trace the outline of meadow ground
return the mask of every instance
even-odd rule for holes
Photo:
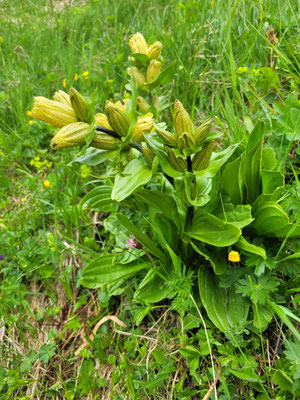
[[[186,314],[179,303],[169,299],[153,304],[143,304],[133,301],[133,293],[138,284],[135,276],[121,287],[91,290],[79,285],[82,267],[116,242],[116,238],[123,235],[113,219],[103,223],[109,214],[100,210],[82,213],[79,200],[94,186],[104,173],[103,166],[85,166],[71,161],[79,149],[68,149],[56,152],[49,148],[54,128],[34,119],[31,113],[34,95],[52,98],[56,90],[73,87],[94,100],[96,109],[103,112],[106,99],[119,100],[128,94],[129,37],[140,31],[150,44],[159,39],[163,44],[164,65],[176,60],[174,77],[161,91],[165,122],[171,126],[174,99],[180,100],[196,122],[214,116],[214,130],[223,134],[223,143],[235,144],[246,141],[258,118],[266,123],[265,145],[275,150],[278,169],[284,174],[286,187],[285,206],[295,222],[299,223],[299,121],[299,3],[290,1],[262,0],[217,0],[213,1],[185,0],[86,0],[52,0],[20,1],[0,0],[0,255],[0,399],[208,399],[297,399],[300,395],[299,312],[299,242],[298,238],[269,239],[267,250],[269,263],[257,265],[255,259],[249,259],[246,267],[255,271],[256,287],[247,292],[245,284],[239,291],[254,302],[251,321],[242,333],[231,339],[215,328],[202,307],[205,324],[191,305]],[[263,305],[270,299],[286,308],[275,315]],[[286,116],[288,95],[295,111]],[[291,256],[277,268],[275,260]],[[285,108],[274,108],[275,103],[286,104]]]

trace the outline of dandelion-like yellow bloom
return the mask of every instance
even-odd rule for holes
[[[30,110],[28,110],[26,114],[28,115],[26,116],[30,116],[28,117],[32,116],[32,111]]]
[[[83,73],[83,77],[84,75],[85,77],[89,75],[89,71],[84,71]]]
[[[228,256],[228,260],[232,262],[239,262],[240,260],[240,256],[239,252],[235,251],[232,250],[232,252],[231,250]]]
[[[45,188],[50,188],[51,185],[49,180],[45,180],[44,179],[43,184]]]
[[[78,79],[78,74],[76,72],[74,76],[74,81],[77,81]]]
[[[33,120],[29,120],[28,123],[28,124],[32,126],[34,123],[34,121]]]
[[[63,79],[62,84],[65,89],[66,87],[66,81],[67,80]]]
[[[39,96],[34,98],[34,103],[32,111],[33,112],[33,116],[36,120],[40,120],[58,128],[61,128],[67,125],[78,121],[77,117],[72,107],[66,104],[57,101],[53,101],[41,96]]]

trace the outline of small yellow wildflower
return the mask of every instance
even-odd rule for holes
[[[67,80],[63,79],[62,84],[65,89],[66,87],[66,81]]]
[[[240,257],[239,252],[235,251],[232,250],[232,252],[231,250],[228,256],[228,260],[232,262],[238,262],[240,261]]]
[[[43,183],[44,187],[46,188],[50,188],[51,184],[50,183],[48,180],[44,180]]]
[[[33,29],[36,30],[36,26],[34,26]]]
[[[80,168],[80,173],[82,178],[85,178],[89,176],[91,172],[91,170],[88,166],[84,165],[83,164]]]
[[[88,76],[89,75],[89,71],[84,71],[83,74],[83,76]]]
[[[34,123],[34,121],[33,120],[29,120],[28,122],[30,126],[31,124],[31,127]]]
[[[237,73],[240,74],[244,74],[248,73],[248,67],[240,67],[237,69]]]
[[[252,69],[251,72],[252,74],[257,76],[258,75],[260,74],[260,69]]]
[[[39,155],[38,157],[37,155],[34,159],[35,161],[39,161],[40,159]]]
[[[77,81],[78,79],[78,74],[76,72],[74,76],[74,81]]]
[[[21,201],[23,203],[27,202],[26,201],[26,198],[22,198]]]
[[[30,116],[28,117],[32,116],[32,111],[30,110],[28,110],[26,114],[28,115],[26,116]]]

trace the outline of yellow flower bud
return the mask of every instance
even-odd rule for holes
[[[154,125],[153,114],[151,113],[147,113],[147,114],[143,116],[138,118],[137,123],[134,128],[133,131],[132,139],[137,142],[140,143],[144,140],[143,133],[148,133],[153,129]]]
[[[134,75],[136,81],[139,86],[143,86],[146,82],[146,80],[145,76],[137,67],[133,67],[133,71]],[[127,72],[131,77],[131,68],[129,68],[128,67]]]
[[[158,59],[160,57],[162,49],[163,46],[161,42],[157,41],[155,43],[149,46],[147,54],[150,60],[151,59]]]
[[[61,90],[57,91],[59,92],[55,92],[54,97],[53,95],[54,100],[58,102],[66,105],[70,107],[72,107],[69,94]]]
[[[211,127],[212,121],[213,120],[209,119],[204,122],[198,127],[196,129],[194,133],[194,138],[197,145],[197,146],[204,142],[209,133]]]
[[[232,262],[239,262],[240,260],[240,256],[238,252],[236,251],[231,251],[228,256],[228,260]]]
[[[151,82],[155,80],[159,75],[161,72],[162,67],[162,63],[158,61],[152,59],[147,69],[146,76],[146,78],[147,82]]]
[[[77,123],[72,123],[65,126],[58,131],[56,133],[53,138],[51,143],[51,147],[53,150],[57,150],[61,148],[74,147],[86,144],[85,143],[85,139],[86,135],[90,132],[91,128],[89,124],[82,122],[75,122]]]
[[[193,135],[193,124],[190,117],[188,113],[184,108],[182,104],[179,100],[176,100],[174,106],[174,113],[173,118],[175,131],[177,135],[177,138],[181,136],[184,131]]]
[[[156,127],[155,130],[158,135],[163,141],[165,143],[169,146],[172,147],[177,147],[178,143],[178,140],[176,136],[172,133],[160,128]]]
[[[112,130],[112,127],[109,125],[108,120],[105,114],[99,113],[95,115],[96,125]]]
[[[74,110],[79,120],[84,122],[88,122],[89,104],[84,98],[76,89],[72,88],[70,88],[69,93],[71,103]]]
[[[64,126],[78,121],[77,117],[72,107],[62,103],[55,101],[50,100],[44,97],[39,96],[34,98],[34,103],[32,111],[33,115],[36,120],[40,120],[46,122],[51,125],[60,128],[64,127]]]
[[[129,128],[130,123],[128,118],[125,113],[121,111],[119,107],[118,107],[110,101],[107,101],[105,106],[105,110],[107,117],[109,123],[113,130],[121,136],[126,136]]]
[[[138,97],[137,100],[137,105],[140,110],[142,113],[146,113],[150,107],[150,106],[144,98],[140,97]]]
[[[185,149],[188,148],[194,148],[196,144],[192,134],[188,133],[189,132],[184,132],[178,139],[178,147],[181,152]]]
[[[91,144],[93,147],[106,150],[111,150],[116,149],[119,144],[122,143],[120,140],[108,134],[101,132],[96,131],[92,141]]]
[[[133,53],[138,53],[147,54],[148,48],[148,46],[145,40],[143,35],[140,33],[138,32],[132,36],[129,41],[129,45],[132,52]]]

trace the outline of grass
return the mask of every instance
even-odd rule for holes
[[[32,108],[33,96],[45,96],[51,98],[56,90],[73,86],[94,100],[97,110],[103,110],[106,99],[121,100],[125,92],[126,70],[129,53],[128,40],[136,31],[142,32],[149,43],[159,40],[164,44],[163,55],[166,67],[171,60],[177,61],[176,74],[164,93],[166,105],[165,118],[171,123],[174,98],[179,98],[197,122],[214,115],[219,124],[218,129],[227,134],[224,139],[236,144],[248,136],[247,122],[259,118],[266,121],[269,134],[272,130],[273,102],[285,98],[288,93],[299,93],[299,7],[297,3],[271,0],[247,1],[146,0],[110,1],[15,1],[1,0],[0,49],[0,252],[5,257],[0,263],[0,399],[179,399],[183,400],[205,398],[217,373],[219,377],[217,392],[220,399],[297,399],[292,391],[279,391],[277,386],[288,387],[290,378],[284,374],[261,389],[258,377],[272,369],[278,360],[282,371],[288,371],[291,363],[281,350],[285,339],[281,323],[264,333],[260,324],[256,334],[235,338],[238,347],[225,340],[207,318],[204,327],[192,313],[184,317],[174,311],[168,301],[156,305],[146,306],[132,302],[132,285],[99,291],[83,289],[79,284],[82,265],[110,244],[110,238],[116,235],[118,227],[103,225],[105,213],[82,214],[79,201],[90,187],[87,183],[103,174],[100,167],[91,168],[87,177],[77,163],[68,166],[77,150],[70,150],[54,153],[49,149],[53,128],[31,119],[26,113]],[[252,70],[273,65],[280,80],[280,86],[273,85],[273,77],[254,76]],[[271,44],[266,34],[273,28],[277,36]],[[282,151],[289,163],[289,149],[283,142]],[[32,163],[36,157],[53,165]],[[246,74],[237,73],[239,67],[249,67]],[[241,369],[248,373],[242,379],[237,372]],[[211,356],[217,359],[213,372]],[[214,386],[209,398],[216,398]],[[46,180],[50,182],[49,189],[42,184]]]

